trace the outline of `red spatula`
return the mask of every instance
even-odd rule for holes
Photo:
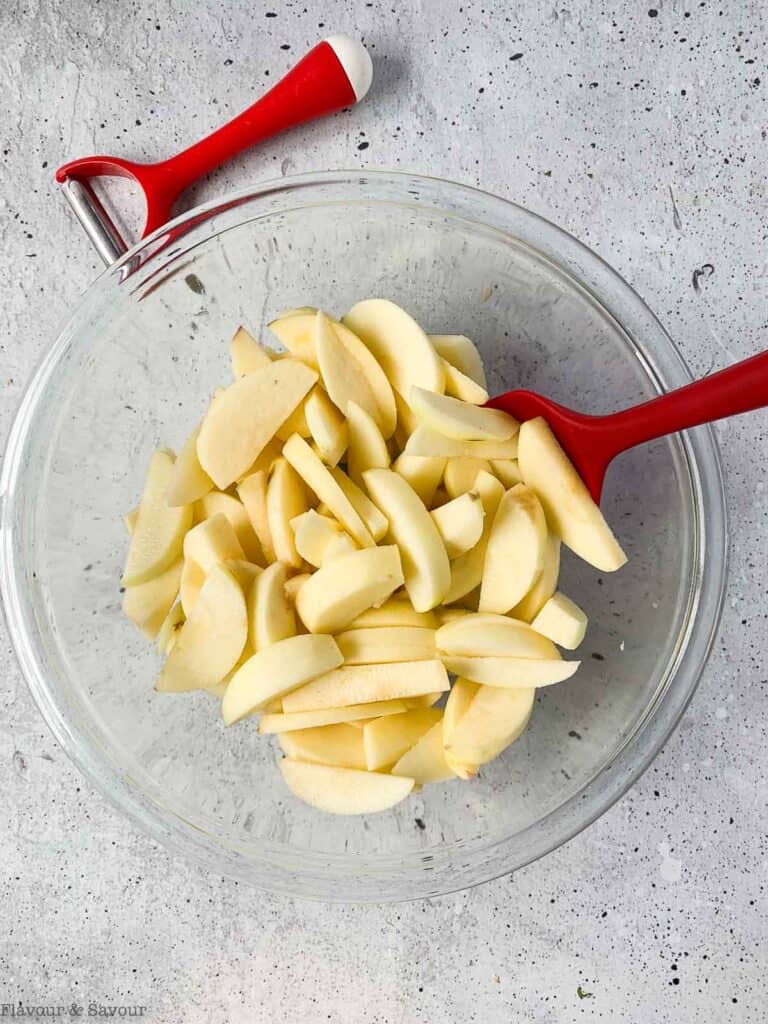
[[[520,421],[543,416],[587,486],[595,502],[599,503],[606,469],[615,456],[633,447],[668,434],[768,406],[768,350],[665,395],[617,413],[600,416],[586,415],[564,407],[534,392],[514,390],[491,399],[487,404],[510,414]]]

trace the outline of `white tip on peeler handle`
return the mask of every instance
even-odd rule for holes
[[[336,56],[341,64],[354,91],[356,100],[360,101],[368,92],[372,82],[373,70],[371,58],[362,43],[342,34],[338,34],[326,38],[326,42],[332,47]]]

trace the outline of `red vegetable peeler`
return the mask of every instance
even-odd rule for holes
[[[146,219],[142,238],[171,220],[174,205],[182,193],[193,183],[240,152],[271,136],[302,123],[352,105],[366,96],[372,81],[372,64],[369,54],[361,43],[343,35],[334,35],[320,42],[268,92],[232,121],[170,159],[152,164],[134,162],[111,156],[93,156],[72,161],[57,169],[56,179],[90,239],[106,264],[114,263],[128,248],[88,181],[92,178],[103,176],[127,177],[135,180],[143,191],[146,203]]]

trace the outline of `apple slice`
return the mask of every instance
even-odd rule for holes
[[[415,432],[419,425],[419,420],[414,414],[405,400],[399,393],[395,393],[395,399],[397,414],[397,424],[394,436],[394,440],[399,451],[404,449],[409,437]]]
[[[306,399],[304,410],[307,423],[312,438],[323,462],[330,466],[336,466],[342,457],[348,446],[348,428],[344,418],[322,388],[318,384]]]
[[[244,560],[245,555],[230,520],[224,514],[219,512],[205,519],[186,533],[183,544],[184,561],[195,563],[206,577],[214,566],[229,560]]]
[[[248,595],[254,582],[263,571],[262,567],[246,560],[227,560],[224,564],[227,569],[232,573],[246,596]]]
[[[322,567],[326,566],[342,557],[359,550],[348,534],[342,531],[329,542],[324,552],[322,562]]]
[[[180,559],[161,574],[141,584],[126,588],[122,604],[124,614],[135,623],[148,639],[154,639],[158,634],[178,595],[183,563]],[[432,657],[435,657],[433,644]]]
[[[207,576],[193,609],[181,629],[157,680],[156,689],[162,692],[179,692],[213,687],[223,679],[238,660],[247,640],[248,628],[245,597],[233,574],[221,565],[216,565]]]
[[[437,527],[444,544],[449,559],[454,559],[474,547],[482,535],[485,512],[481,498],[476,491],[470,491],[434,510],[430,514]]]
[[[445,705],[443,720],[443,739],[446,748],[458,723],[466,712],[479,689],[480,685],[459,676],[454,682]]]
[[[400,597],[393,597],[377,608],[370,608],[354,619],[349,628],[376,628],[406,626],[436,629],[439,623],[435,611],[416,612],[409,600]]]
[[[268,474],[266,470],[257,470],[241,480],[237,487],[237,492],[243,504],[254,532],[259,542],[266,561],[271,564],[275,559],[275,551],[270,529],[267,508]]]
[[[544,563],[542,573],[531,589],[526,595],[509,613],[513,617],[529,623],[533,620],[549,598],[555,593],[559,576],[561,543],[560,538],[550,532],[547,536],[547,541],[544,554]]]
[[[238,378],[261,369],[272,362],[272,356],[269,351],[258,343],[255,339],[244,327],[240,326],[233,337],[230,347],[230,355],[234,377]]]
[[[364,747],[365,765],[369,771],[384,769],[394,764],[420,740],[422,736],[442,718],[442,712],[431,708],[413,709],[403,714],[380,717],[368,722],[359,733]]]
[[[166,493],[172,479],[175,459],[172,452],[166,449],[158,449],[151,457],[134,530],[130,541],[122,583],[126,587],[141,584],[159,575],[180,558],[184,537],[192,522],[192,505],[169,507],[166,502]]]
[[[450,584],[450,567],[446,550],[437,528],[417,494],[403,478],[393,471],[384,469],[371,469],[364,473],[365,484],[374,502],[390,523],[390,535],[399,548],[403,563],[405,586],[414,608],[418,611],[428,611],[441,602]]]
[[[367,768],[362,732],[347,724],[340,724],[284,732],[279,735],[279,742],[283,751],[289,758],[307,763],[322,764],[362,770]]]
[[[294,540],[296,549],[301,558],[317,568],[323,564],[323,555],[329,543],[340,535],[340,528],[338,523],[335,519],[319,514],[315,510],[311,509],[291,520],[290,525],[294,533]]]
[[[406,703],[400,699],[349,706],[340,708],[330,708],[289,714],[281,713],[264,714],[259,723],[259,732],[263,734],[279,733],[342,723],[352,723],[357,724],[379,716],[387,716],[397,714],[408,710]]]
[[[486,381],[484,369],[481,357],[474,343],[468,337],[461,335],[430,334],[429,339],[439,355],[454,367],[484,388],[486,387]]]
[[[472,592],[481,583],[488,540],[497,510],[504,494],[504,487],[493,475],[481,470],[477,475],[474,486],[481,498],[485,512],[482,535],[477,543],[472,549],[451,562],[451,581],[449,589],[444,599],[444,603],[448,604],[461,599]]]
[[[156,642],[158,650],[163,654],[167,656],[175,643],[179,632],[185,621],[186,617],[179,601],[172,605],[157,634]]]
[[[317,311],[314,332],[315,349],[323,383],[330,398],[343,415],[348,416],[348,404],[354,400],[361,407],[375,420],[379,413],[377,402],[362,367],[344,346],[329,319],[322,311]]]
[[[323,677],[342,662],[342,656],[332,636],[304,634],[283,639],[260,650],[239,669],[230,682],[222,704],[222,715],[226,725],[232,724],[245,716],[262,709],[275,698],[283,698],[283,706],[291,691],[317,677]]]
[[[349,437],[347,460],[349,477],[361,487],[363,473],[370,468],[388,468],[390,464],[389,452],[385,441],[375,421],[358,403],[350,399],[346,409]]]
[[[374,540],[361,518],[330,469],[325,466],[318,456],[302,438],[294,434],[284,445],[283,455],[321,502],[325,503],[332,513],[362,547],[367,548],[374,546]],[[336,474],[342,472],[335,469]]]
[[[445,394],[454,398],[473,405],[482,406],[488,401],[489,395],[486,389],[469,376],[463,373],[444,358],[443,365],[445,376]]]
[[[535,492],[522,483],[506,492],[496,512],[488,541],[478,608],[482,611],[505,613],[521,601],[543,572],[547,533],[547,524],[541,504]]]
[[[297,595],[296,609],[305,626],[313,633],[334,633],[345,628],[350,622],[368,608],[382,603],[404,582],[398,547],[390,546],[363,549],[341,557],[321,568],[306,582]]]
[[[517,459],[518,449],[518,440],[517,435],[505,440],[459,440],[447,437],[421,424],[410,436],[405,446],[405,452],[410,455],[433,456],[449,458],[458,457],[466,457],[484,459]]]
[[[424,425],[443,436],[461,441],[506,441],[514,437],[519,429],[519,423],[514,418],[500,410],[475,406],[452,397],[414,386],[408,396],[408,402],[412,411]]]
[[[491,686],[511,688],[543,687],[561,682],[571,677],[580,665],[580,661],[540,660],[529,658],[503,657],[470,657],[445,655],[442,660],[448,671],[476,682]]]
[[[442,625],[455,621],[473,613],[469,610],[460,606],[448,607],[445,606],[437,610],[439,624]]]
[[[445,489],[451,499],[456,498],[472,490],[479,472],[492,473],[490,460],[467,457],[454,457],[446,460],[443,478]]]
[[[219,513],[223,514],[231,524],[247,560],[262,566],[264,562],[263,551],[250,521],[248,514],[242,501],[230,494],[218,491],[210,491],[196,502],[194,511],[195,521],[199,523]]]
[[[491,470],[507,489],[508,489],[522,482],[522,478],[517,460],[511,459],[503,459],[499,460],[492,460],[490,464]]]
[[[245,473],[239,477],[236,482],[238,486],[249,476],[256,473],[261,470],[269,474],[275,462],[282,457],[282,450],[283,442],[276,436],[268,441],[257,457]]]
[[[523,479],[538,495],[551,528],[571,550],[598,569],[607,572],[615,571],[627,562],[627,558],[580,477],[544,419],[539,417],[525,423],[521,428],[519,438],[519,467]]]
[[[305,412],[304,401],[299,404],[281,425],[276,432],[275,436],[278,440],[283,442],[295,433],[305,438],[311,437],[311,431],[307,422]]]
[[[528,658],[551,660],[557,660],[560,656],[554,644],[527,624],[501,615],[486,613],[472,613],[440,627],[435,636],[436,647],[443,654],[450,656],[463,656],[476,657],[480,656]]]
[[[275,465],[268,483],[266,503],[269,528],[275,553],[277,559],[294,568],[301,568],[303,563],[302,557],[297,551],[291,521],[308,510],[309,505],[307,493],[302,479],[290,463],[281,458]]]
[[[532,622],[532,629],[567,649],[572,650],[577,648],[583,640],[588,623],[588,618],[581,608],[564,594],[557,592],[547,601]]]
[[[279,764],[286,784],[293,795],[314,808],[330,813],[345,815],[377,813],[389,809],[407,797],[415,785],[413,778],[396,778],[390,775],[302,762],[286,758]]]
[[[185,617],[189,617],[207,576],[197,563],[189,559],[184,559],[179,589],[180,600]]]
[[[261,573],[249,590],[248,601],[249,641],[254,651],[259,651],[296,634],[296,621],[293,607],[286,592],[287,581],[286,566],[280,562],[275,562]]]
[[[416,744],[399,759],[392,769],[392,775],[412,778],[420,785],[444,781],[450,778],[455,774],[445,758],[443,743],[443,730],[442,721],[438,720],[416,743]]]
[[[439,660],[372,665],[346,666],[332,671],[284,697],[283,710],[288,713],[357,704],[362,704],[422,695],[426,693],[443,692],[449,689],[448,677],[443,665]]]
[[[267,325],[291,355],[315,370],[319,370],[314,341],[314,328],[317,310],[312,307],[301,307],[294,310],[289,311],[272,321]]]
[[[404,626],[362,628],[349,630],[339,633],[336,638],[347,665],[387,663],[406,661],[432,660],[436,657],[435,648],[435,630],[420,627]]]
[[[241,378],[227,388],[211,405],[202,422],[197,445],[199,463],[221,491],[247,472],[262,450],[316,382],[318,375],[298,360],[282,359]]]
[[[446,460],[438,457],[424,457],[401,454],[394,462],[392,468],[406,480],[422,501],[426,507],[430,507],[446,466]]]
[[[184,444],[174,464],[166,494],[166,501],[168,505],[176,507],[190,504],[201,498],[214,488],[214,482],[203,469],[200,464],[197,454],[197,440],[200,429],[199,425]]]
[[[389,526],[387,519],[361,488],[357,486],[341,468],[333,467],[330,471],[332,476],[347,499],[363,522],[376,543],[380,541],[387,533]]]
[[[296,599],[299,591],[304,584],[311,578],[311,573],[308,572],[295,575],[286,580],[284,590],[288,601],[295,606]]]
[[[444,737],[446,755],[454,761],[467,765],[476,766],[484,764],[495,758],[522,734],[528,723],[534,706],[535,688],[509,689],[487,686],[479,686],[469,705],[451,731],[449,738]]]

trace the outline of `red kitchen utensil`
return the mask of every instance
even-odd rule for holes
[[[146,200],[146,219],[142,238],[170,220],[174,205],[182,193],[193,183],[240,152],[271,136],[310,120],[352,105],[366,96],[372,80],[371,58],[362,44],[344,35],[334,35],[320,42],[268,92],[232,121],[172,158],[151,165],[109,156],[92,156],[72,161],[57,169],[56,180],[62,183],[66,197],[105,263],[113,263],[128,248],[89,183],[90,179],[103,176],[129,177],[138,183]]]
[[[667,394],[614,414],[598,416],[586,415],[564,407],[535,392],[516,390],[492,398],[487,405],[507,412],[520,420],[543,416],[587,486],[594,500],[599,503],[606,470],[611,461],[622,452],[641,444],[668,434],[768,406],[768,350]]]

